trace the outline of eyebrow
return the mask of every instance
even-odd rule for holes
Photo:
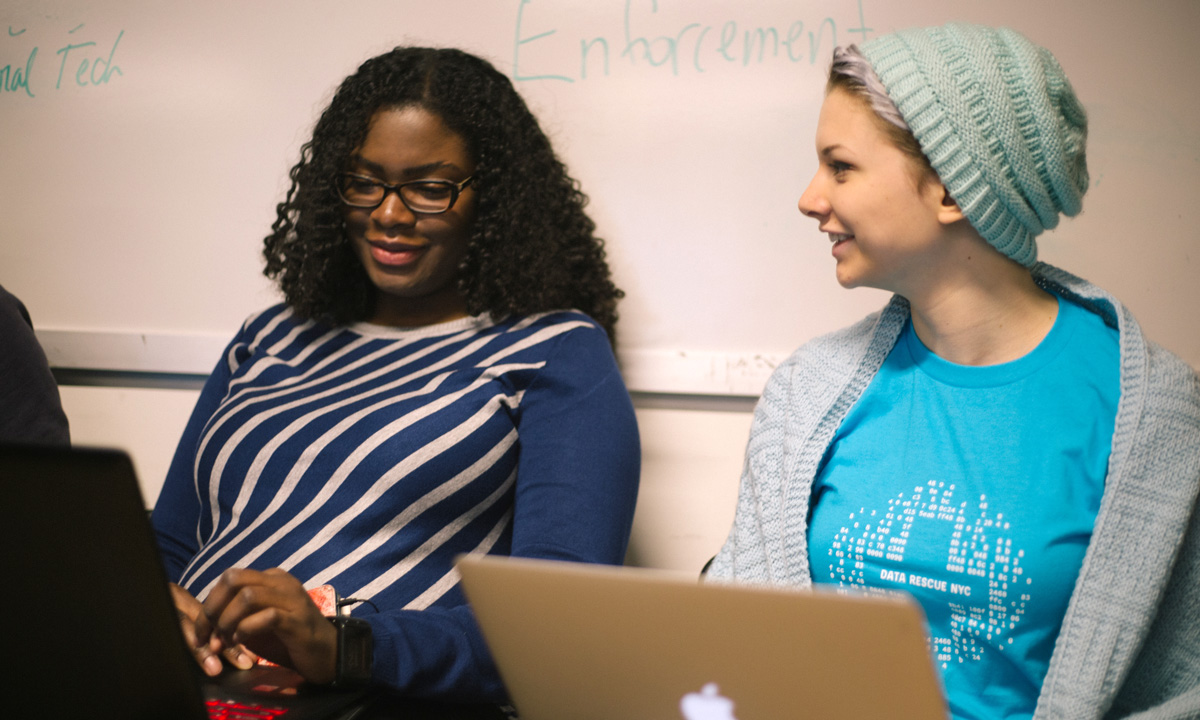
[[[827,157],[837,150],[843,149],[842,145],[838,143],[834,143],[823,148],[818,151],[818,154],[822,157]]]
[[[404,177],[422,177],[436,170],[447,168],[461,170],[455,163],[443,161],[436,161],[422,165],[406,168],[401,172]],[[385,170],[382,165],[366,159],[358,155],[353,155],[352,162],[356,165],[370,172],[381,176],[386,174]]]

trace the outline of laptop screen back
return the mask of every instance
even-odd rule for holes
[[[41,717],[77,717],[108,718],[206,717],[197,683],[198,670],[183,644],[165,576],[129,458],[120,452],[0,447],[0,541],[8,618],[5,640],[17,668],[15,677],[7,677],[5,685],[21,692],[17,701]]]
[[[767,720],[799,718],[946,718],[946,711],[929,651],[920,608],[910,601],[701,583],[695,578],[646,570],[491,557],[463,557],[459,563],[464,587],[522,720],[637,718],[644,720]]]

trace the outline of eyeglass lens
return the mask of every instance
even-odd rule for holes
[[[393,186],[388,186],[374,179],[353,175],[343,175],[340,180],[339,193],[348,205],[362,207],[376,207],[381,204],[389,190],[395,190],[409,209],[415,212],[430,213],[439,213],[448,211],[457,195],[455,185],[447,181],[415,181]]]

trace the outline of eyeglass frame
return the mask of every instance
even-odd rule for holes
[[[373,177],[347,171],[337,174],[334,179],[334,185],[335,193],[343,204],[350,208],[375,211],[386,200],[389,194],[395,193],[405,207],[412,213],[426,215],[433,215],[444,214],[453,208],[463,190],[467,188],[474,180],[474,175],[469,176],[462,181],[457,183],[449,180],[439,179],[422,179],[407,181],[396,184],[385,183]],[[411,207],[401,191],[404,187],[419,184],[433,184],[449,187],[451,194],[449,202],[445,209],[437,211],[419,210]],[[366,181],[373,185],[383,188],[384,192],[379,201],[371,205],[354,204],[347,200],[342,193],[341,182],[342,178],[353,178]]]

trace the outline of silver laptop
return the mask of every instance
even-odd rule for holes
[[[947,711],[928,646],[922,611],[912,600],[704,583],[695,576],[660,571],[472,555],[459,560],[463,586],[522,720],[681,720],[793,720],[797,718],[946,719]]]

